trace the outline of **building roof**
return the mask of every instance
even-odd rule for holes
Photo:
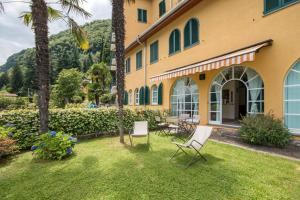
[[[172,9],[158,20],[148,28],[140,35],[125,49],[125,53],[127,53],[137,47],[140,43],[145,41],[150,37],[156,33],[161,29],[169,24],[177,18],[192,8],[202,0],[183,0],[183,1],[179,3]]]

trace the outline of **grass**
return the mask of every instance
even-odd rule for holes
[[[76,155],[66,160],[49,162],[34,160],[30,152],[19,155],[9,162],[0,165],[0,199],[70,199],[74,200],[97,199],[244,199],[299,199],[300,193],[300,163],[242,149],[227,145],[209,141],[203,151],[208,161],[201,161],[186,170],[183,166],[189,158],[183,155],[170,164],[169,160],[170,156],[176,149],[170,142],[170,137],[151,136],[151,149],[142,144],[147,139],[139,138],[134,148],[120,145],[117,137],[96,139],[81,142],[75,147]]]

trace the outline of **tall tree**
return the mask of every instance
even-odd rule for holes
[[[116,73],[117,93],[118,113],[119,125],[118,123],[120,138],[120,143],[124,143],[124,112],[123,108],[124,90],[124,71],[125,37],[125,26],[124,5],[124,0],[112,0],[112,31],[115,35],[116,41],[116,59],[117,69]],[[128,3],[134,2],[134,0],[127,0]]]
[[[93,82],[88,85],[88,89],[89,95],[92,94],[94,95],[94,98],[97,105],[99,105],[99,100],[100,96],[108,92],[109,91],[109,87],[112,79],[110,72],[106,64],[102,62],[103,63],[91,65],[92,66],[88,73],[89,74],[92,81]]]
[[[32,24],[33,29],[35,34],[36,58],[38,77],[39,89],[38,93],[39,101],[40,132],[44,132],[48,131],[48,126],[49,110],[48,112],[50,95],[49,90],[49,75],[50,71],[49,54],[48,22],[48,20],[53,20],[62,19],[67,22],[70,28],[72,33],[80,45],[84,49],[88,49],[89,45],[85,33],[70,16],[70,12],[75,12],[76,14],[80,14],[86,17],[91,15],[79,6],[86,0],[58,0],[55,4],[61,5],[62,11],[51,8],[53,7],[48,6],[54,2],[49,0],[48,4],[46,0],[40,0],[20,1],[9,0],[7,1],[0,1],[0,12],[4,10],[3,4],[13,3],[17,2],[25,3],[29,3],[31,10],[30,12],[24,12],[22,15],[25,24],[28,25]]]
[[[6,73],[2,73],[0,77],[0,91],[5,85],[6,87],[9,83],[9,79],[8,72],[4,72]]]
[[[23,57],[23,67],[27,68],[26,69],[24,75],[24,81],[22,90],[22,94],[28,94],[28,91],[30,91],[30,93],[33,93],[38,90],[38,83],[37,70],[35,58],[35,51],[33,50],[26,52]]]
[[[61,104],[64,105],[70,102],[74,96],[79,94],[81,90],[81,84],[83,80],[83,74],[76,69],[74,68],[72,69],[65,69],[61,71],[59,75],[57,80],[57,84],[55,86],[56,91],[58,99],[60,99],[62,100]]]
[[[20,93],[20,91],[23,85],[23,73],[20,68],[21,67],[17,66],[13,68],[11,73],[10,80],[10,84],[11,92],[16,93]]]

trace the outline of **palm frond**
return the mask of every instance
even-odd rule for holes
[[[83,3],[87,1],[85,0],[59,0],[59,1],[61,4],[63,9],[67,9],[67,13],[73,12],[77,14],[81,15],[87,18],[93,16],[79,5],[83,4]]]
[[[68,23],[72,34],[75,38],[81,49],[86,50],[90,49],[89,48],[89,43],[86,32],[75,22],[72,18],[68,17]]]
[[[53,8],[48,6],[47,11],[48,9],[48,17],[49,21],[53,21],[63,18],[63,16],[62,12]]]
[[[0,2],[0,14],[3,13],[4,13],[4,7],[2,2]]]
[[[22,18],[23,22],[26,26],[28,26],[32,24],[32,19],[33,21],[32,17],[32,13],[27,11],[28,12],[22,12],[20,18]]]

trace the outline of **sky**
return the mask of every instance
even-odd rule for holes
[[[12,4],[5,4],[5,13],[0,15],[0,65],[4,64],[9,56],[22,50],[26,48],[34,47],[34,36],[32,31],[30,27],[26,27],[22,22],[22,21],[19,17],[23,11],[29,11],[29,7],[23,3],[14,3]],[[86,19],[79,16],[74,17],[79,24],[84,24],[84,23],[98,19],[106,19],[111,18],[111,4],[110,0],[86,0],[86,3],[82,4],[84,8],[93,15],[91,18]],[[50,35],[57,33],[63,30],[67,29],[67,25],[61,21],[51,22],[49,25],[49,31]]]

